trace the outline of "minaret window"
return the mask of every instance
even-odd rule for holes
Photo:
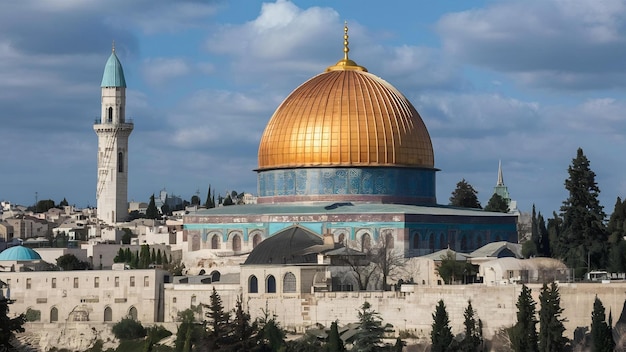
[[[113,114],[113,110],[112,107],[109,107],[107,111],[108,111],[107,114],[108,114],[107,119],[108,123],[112,123]]]
[[[124,171],[124,165],[123,152],[119,152],[118,155],[118,171],[119,173],[123,173]]]

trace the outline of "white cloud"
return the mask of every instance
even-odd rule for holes
[[[191,70],[186,60],[182,58],[150,58],[144,61],[142,70],[144,78],[146,81],[153,85],[161,85],[169,83],[172,80],[189,74]]]

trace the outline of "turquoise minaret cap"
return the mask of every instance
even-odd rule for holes
[[[122,66],[118,58],[115,53],[115,47],[113,44],[112,52],[106,63],[104,72],[101,84],[101,87],[122,87],[126,88],[126,84]]]

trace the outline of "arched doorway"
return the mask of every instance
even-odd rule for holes
[[[56,307],[52,307],[50,311],[50,322],[57,322],[58,320],[58,309]]]
[[[131,319],[136,321],[138,317],[138,313],[136,308],[134,306],[130,308],[129,311],[128,315]]]
[[[104,321],[107,322],[111,322],[112,320],[112,309],[110,307],[106,307],[104,311]]]
[[[221,275],[219,271],[216,270],[216,271],[211,272],[210,277],[211,275],[211,282],[219,282],[220,280]]]
[[[215,234],[211,238],[211,249],[218,249],[219,247],[219,236]]]
[[[371,236],[367,233],[366,233],[362,235],[361,240],[361,247],[362,251],[365,251],[370,249],[371,247]]]
[[[260,234],[255,234],[253,237],[253,248],[255,248],[262,240],[262,238]]]

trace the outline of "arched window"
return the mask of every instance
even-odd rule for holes
[[[371,236],[367,233],[365,234],[363,234],[361,238],[361,247],[362,251],[369,250],[371,247]]]
[[[112,320],[112,309],[110,307],[106,307],[104,311],[104,321],[107,322],[111,322]]]
[[[416,232],[416,233],[413,234],[412,244],[412,248],[415,249],[419,249],[419,240],[420,234]]]
[[[220,280],[221,275],[219,271],[214,271],[210,273],[211,278],[211,282],[219,282]]]
[[[461,251],[467,251],[468,249],[468,242],[467,237],[466,235],[462,235],[461,242]]]
[[[118,171],[119,173],[123,173],[124,171],[124,156],[123,152],[119,152],[118,155]]]
[[[385,243],[385,247],[388,249],[393,249],[394,247],[394,239],[393,234],[389,231],[384,234]]]
[[[55,307],[53,307],[50,312],[50,322],[57,322],[58,320],[58,309]]]
[[[255,234],[253,237],[253,248],[255,248],[262,240],[262,238],[260,234]]]
[[[439,235],[439,244],[438,249],[442,249],[447,248],[447,241],[445,233],[441,232]]]
[[[250,275],[248,282],[249,280],[248,291],[250,293],[258,293],[258,279],[255,277],[257,276],[252,275],[251,277]]]
[[[435,237],[433,233],[430,233],[429,236],[429,248],[432,254],[435,250]]]
[[[232,245],[233,251],[237,252],[241,251],[241,239],[239,235],[234,235],[232,239]]]
[[[495,238],[495,242],[499,242],[502,241],[500,234],[497,234]]]
[[[109,107],[107,113],[108,114],[107,121],[110,123],[112,123],[113,112],[113,108],[111,107]]]
[[[274,276],[273,275],[269,275],[266,280],[266,293],[276,293],[276,280]]]
[[[294,274],[290,272],[286,273],[283,279],[283,292],[285,293],[289,293],[296,292],[296,278]]]
[[[338,238],[338,243],[341,244],[345,244],[345,234],[343,233],[341,233]]]
[[[477,249],[483,246],[483,239],[482,235],[478,234],[480,235],[477,235],[476,240],[476,247]]]
[[[215,235],[212,236],[211,241],[211,249],[218,249],[219,247],[219,236],[215,234]]]
[[[138,317],[138,313],[136,308],[134,306],[130,308],[129,311],[128,315],[131,319],[136,321]]]
[[[191,251],[196,251],[200,250],[201,241],[200,240],[200,236],[196,234],[194,234],[191,239]]]

